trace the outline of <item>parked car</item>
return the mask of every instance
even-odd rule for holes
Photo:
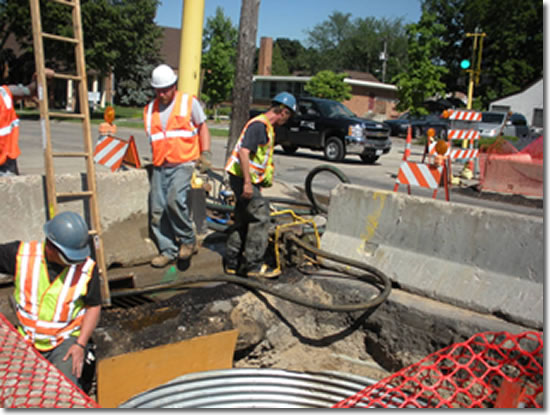
[[[449,121],[438,114],[433,114],[414,116],[409,112],[406,112],[399,117],[400,118],[384,120],[384,122],[390,129],[390,136],[406,136],[409,125],[412,127],[412,137],[417,138],[428,134],[427,133],[428,129],[434,128],[436,132],[436,137],[446,139]]]
[[[297,112],[282,126],[276,127],[276,144],[280,145],[286,153],[291,154],[296,152],[298,148],[306,148],[323,151],[327,160],[332,161],[341,161],[349,154],[358,155],[364,163],[372,164],[382,155],[390,151],[392,144],[389,138],[389,129],[383,123],[361,118],[341,103],[333,100],[309,97],[298,97],[297,102]],[[251,116],[257,115],[256,111],[251,111]]]
[[[501,132],[505,136],[514,136],[520,138],[525,138],[530,136],[530,130],[526,119],[521,113],[513,113],[507,117],[507,112],[485,111],[482,114],[482,119],[478,126],[482,138],[493,138],[499,136]]]

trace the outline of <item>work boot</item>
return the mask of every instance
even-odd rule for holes
[[[247,271],[247,277],[266,278],[274,278],[278,277],[281,273],[280,269],[275,269],[264,263]]]
[[[224,272],[227,274],[232,275],[237,275],[238,265],[226,260],[227,259],[223,258],[223,264]]]
[[[198,246],[196,242],[192,243],[194,244],[182,244],[179,249],[179,253],[178,258],[182,260],[186,260],[190,258],[190,257],[198,252]]]
[[[169,257],[163,254],[160,254],[152,259],[151,261],[151,265],[156,268],[162,268],[173,262],[174,262],[174,258]]]

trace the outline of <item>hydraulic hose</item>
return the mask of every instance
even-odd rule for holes
[[[185,277],[185,280],[172,283],[151,285],[146,287],[112,291],[111,298],[150,293],[155,292],[188,288],[191,284],[211,282],[227,282],[237,284],[265,292],[290,302],[318,310],[337,312],[348,312],[363,311],[377,307],[389,296],[391,289],[391,281],[382,271],[375,267],[330,253],[314,247],[299,239],[294,235],[290,235],[291,240],[302,248],[322,257],[366,271],[363,275],[347,275],[346,278],[354,279],[376,287],[380,291],[375,297],[364,302],[352,304],[324,304],[310,301],[276,288],[270,284],[266,284],[263,280],[247,278],[233,275],[213,276],[209,277],[201,276],[193,276]]]

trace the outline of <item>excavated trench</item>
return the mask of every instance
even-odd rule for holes
[[[482,315],[408,293],[393,285],[390,295],[371,307],[334,311],[323,309],[319,305],[351,305],[368,302],[378,297],[385,287],[375,277],[372,284],[333,270],[285,266],[283,274],[275,279],[244,284],[236,278],[232,280],[223,273],[221,261],[225,238],[224,232],[213,232],[204,240],[199,254],[191,262],[159,271],[146,265],[125,269],[111,269],[108,275],[131,275],[129,280],[114,278],[110,281],[112,305],[103,309],[100,321],[92,337],[98,361],[112,357],[237,328],[238,334],[232,366],[236,368],[268,368],[307,372],[336,371],[379,380],[451,344],[465,340],[477,333],[485,331],[502,331],[519,332],[525,329],[492,316]],[[0,297],[0,308],[12,322],[16,322],[5,295]],[[142,291],[131,287],[147,287],[160,283],[173,287],[169,289]],[[88,392],[92,398],[96,398],[96,377],[94,373]],[[310,302],[318,307],[304,306]],[[181,285],[191,280],[193,285]]]
[[[301,372],[337,371],[379,380],[453,343],[463,341],[481,331],[516,330],[510,324],[490,316],[483,316],[406,293],[394,287],[389,297],[379,305],[368,309],[348,312],[327,311],[301,305],[280,297],[289,296],[316,304],[339,305],[361,303],[380,295],[381,285],[371,285],[337,272],[319,269],[315,272],[302,272],[295,268],[287,268],[279,278],[260,282],[268,291],[223,280],[227,278],[221,271],[220,251],[223,247],[223,238],[219,236],[205,240],[202,247],[213,256],[207,261],[210,266],[202,267],[200,276],[191,269],[177,273],[174,284],[191,280],[209,280],[184,289],[117,296],[122,291],[112,290],[112,306],[103,310],[100,322],[92,337],[96,347],[97,360],[233,329],[239,332],[233,358],[233,368],[263,368],[286,369]],[[136,268],[136,275],[147,271],[150,266]],[[90,393],[93,398],[95,392],[93,386]],[[222,281],[211,281],[219,277]]]
[[[226,235],[221,231],[210,234],[202,243],[203,260],[193,257],[192,264],[181,264],[167,271],[160,277],[147,277],[154,269],[146,265],[133,270],[136,276],[145,275],[148,282],[137,285],[147,286],[159,281],[175,287],[191,279],[195,284],[167,291],[138,292],[126,291],[129,295],[117,295],[121,291],[112,290],[113,306],[104,310],[93,339],[97,347],[97,358],[101,359],[237,328],[238,334],[233,361],[233,368],[262,368],[285,369],[301,372],[337,371],[379,380],[451,344],[466,340],[478,332],[506,330],[517,333],[526,329],[492,316],[482,315],[407,293],[394,286],[383,295],[383,290],[391,288],[389,279],[385,288],[377,269],[362,269],[363,273],[377,278],[361,280],[339,272],[326,270],[322,267],[309,269],[294,266],[304,261],[303,251],[296,257],[296,249],[281,249],[289,256],[283,273],[279,278],[247,284],[224,275],[221,261]],[[322,166],[309,173],[304,191],[317,212],[326,212],[327,196],[313,190],[315,176],[327,182],[327,175],[336,177],[338,183],[350,181],[338,170],[331,166]],[[345,309],[365,302],[373,305],[360,309]],[[341,306],[341,311],[330,311],[322,306]]]

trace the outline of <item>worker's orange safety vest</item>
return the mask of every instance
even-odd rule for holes
[[[34,241],[29,243],[22,242],[19,247],[17,255],[16,265],[14,298],[16,303],[17,314],[20,324],[18,330],[24,338],[40,351],[45,351],[53,349],[70,336],[78,336],[85,313],[84,300],[95,263],[92,259],[87,258],[83,263],[66,267],[54,280],[50,282],[46,263],[44,243]]]
[[[193,96],[188,94],[183,94],[177,90],[175,98],[175,103],[172,111],[169,117],[165,130],[163,131],[159,113],[159,102],[158,98],[147,105],[144,109],[144,122],[146,133],[149,138],[152,147],[153,165],[160,166],[166,163],[173,163],[177,164],[195,160],[199,158],[200,154],[200,146],[198,133],[198,129],[193,123],[191,119]]]
[[[19,131],[19,120],[15,112],[13,98],[11,92],[7,86],[2,86],[0,89],[0,165],[4,164],[9,156],[10,159],[16,159],[21,153],[18,145]]]

